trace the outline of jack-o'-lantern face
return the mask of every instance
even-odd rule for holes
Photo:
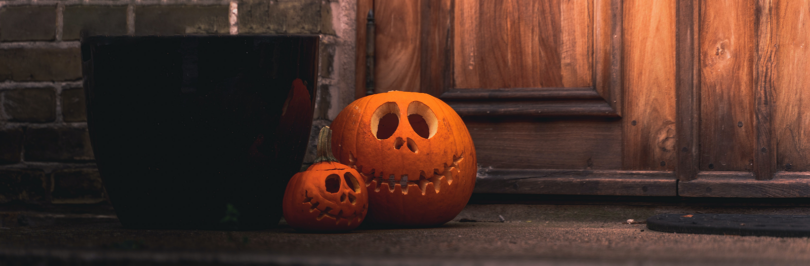
[[[288,224],[294,228],[313,231],[342,231],[354,229],[362,222],[366,215],[368,208],[368,195],[366,191],[365,182],[359,178],[360,174],[355,170],[345,165],[330,160],[313,164],[306,171],[296,174],[290,181],[285,192],[283,204],[284,217]],[[320,144],[318,153],[325,153]],[[324,143],[329,144],[328,139]]]
[[[406,92],[390,92],[365,97],[354,102],[344,109],[332,124],[334,134],[332,146],[339,161],[358,170],[368,187],[370,208],[369,219],[387,224],[421,226],[442,224],[456,216],[466,204],[474,186],[476,171],[475,151],[469,133],[461,119],[447,104],[427,94]]]

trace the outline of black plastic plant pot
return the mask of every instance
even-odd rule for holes
[[[277,226],[281,215],[282,198],[287,181],[300,169],[310,135],[317,77],[318,36],[186,36],[164,37],[116,37],[90,36],[82,39],[81,46],[89,132],[98,167],[110,200],[122,224],[129,228],[220,229],[253,230]]]

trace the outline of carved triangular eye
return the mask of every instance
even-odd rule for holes
[[[386,139],[392,136],[397,129],[399,124],[399,108],[397,104],[393,102],[387,102],[377,108],[372,116],[370,121],[372,134],[378,139]]]
[[[438,119],[430,108],[422,102],[415,101],[408,105],[408,121],[416,134],[423,138],[428,139],[436,134],[438,127]]]

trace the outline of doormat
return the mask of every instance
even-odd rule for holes
[[[805,237],[810,236],[810,216],[802,215],[754,215],[732,214],[660,214],[647,219],[647,226],[650,230],[675,233],[707,234],[751,236],[801,237]]]

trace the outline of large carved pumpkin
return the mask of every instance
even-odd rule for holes
[[[345,231],[353,229],[360,225],[366,215],[368,208],[368,196],[365,185],[358,172],[348,166],[341,164],[331,155],[330,144],[331,130],[327,127],[323,127],[319,135],[318,144],[318,155],[314,164],[305,171],[295,175],[288,183],[283,200],[283,214],[285,219],[290,226],[296,229],[308,231]]]
[[[359,99],[347,106],[332,123],[334,134],[332,141],[335,156],[343,163],[357,170],[365,181],[369,195],[369,220],[379,223],[406,226],[430,226],[443,224],[453,219],[464,207],[472,194],[476,177],[476,154],[471,137],[463,121],[453,109],[441,100],[427,94],[393,91],[386,93],[376,94]]]

